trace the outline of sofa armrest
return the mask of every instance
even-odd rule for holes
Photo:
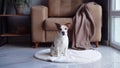
[[[32,26],[31,24],[32,28],[32,41],[35,42],[45,42],[45,31],[43,29],[43,22],[44,22],[47,17],[48,19],[48,8],[44,6],[33,6],[31,9],[31,18],[32,22],[31,20]]]
[[[89,11],[90,11],[95,23],[95,28],[94,26],[95,31],[94,29],[94,34],[91,40],[91,42],[97,42],[101,41],[101,36],[102,32],[101,34],[102,28],[102,6],[93,2],[92,2],[88,4],[88,7]]]

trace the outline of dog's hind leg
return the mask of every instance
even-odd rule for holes
[[[53,45],[52,45],[50,49],[50,55],[53,56],[55,55],[55,49]]]

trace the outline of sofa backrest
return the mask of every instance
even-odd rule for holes
[[[66,17],[73,16],[79,7],[83,2],[83,0],[48,0],[49,2],[48,1],[48,6],[49,12],[48,12],[50,17]]]

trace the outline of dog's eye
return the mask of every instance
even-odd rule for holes
[[[63,30],[61,28],[58,30]]]
[[[64,29],[67,30],[67,28]]]

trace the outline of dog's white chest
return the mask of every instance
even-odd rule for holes
[[[63,47],[68,46],[68,37],[67,36],[61,37],[57,36],[54,42],[54,45],[58,47]]]

